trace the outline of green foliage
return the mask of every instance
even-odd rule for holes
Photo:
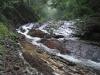
[[[11,38],[13,40],[17,39],[16,38],[16,34],[12,32],[9,30],[8,29],[6,26],[6,24],[0,22],[0,39],[5,38]]]
[[[13,20],[13,22],[17,22],[14,24],[19,24],[17,23],[21,21],[24,22],[31,22],[35,20],[32,18],[35,18],[42,21],[46,20],[48,17],[51,18],[55,18],[55,17],[59,19],[68,19],[79,18],[87,15],[88,16],[89,16],[97,12],[98,11],[100,11],[100,1],[98,0],[94,1],[96,0],[0,0],[0,20],[3,21],[1,20],[8,22],[10,21],[11,23],[11,20]],[[57,9],[57,11],[56,15],[51,15],[51,13],[50,12],[54,10],[48,10],[47,8],[48,6],[53,8],[56,9]],[[51,1],[51,3],[47,3],[49,2]],[[20,10],[18,9],[22,9],[22,11]],[[52,16],[54,17],[49,17]],[[17,17],[15,16],[17,16],[19,17]],[[12,19],[12,18],[12,17],[14,18]],[[14,16],[16,17],[14,17],[13,16]],[[17,20],[19,21],[16,21]],[[30,20],[32,21],[29,21]]]
[[[0,36],[8,36],[9,34],[8,28],[2,23],[0,23]]]
[[[8,22],[8,23],[16,25],[19,24],[24,24],[28,22],[32,22],[37,20],[38,19],[39,19],[37,15],[38,14],[34,12],[36,11],[32,9],[32,5],[28,3],[33,3],[28,1],[33,1],[31,0],[0,0],[0,21],[4,22]]]
[[[51,5],[53,8],[57,8],[59,12],[58,11],[58,15],[62,14],[60,17],[63,19],[69,18],[67,19],[76,18],[77,18],[87,15],[93,14],[94,13],[92,9],[91,9],[89,5],[89,1],[87,0],[52,0],[53,4]]]
[[[3,45],[0,44],[0,60],[2,55],[4,53],[4,49]]]

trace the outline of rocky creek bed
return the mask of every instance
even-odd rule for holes
[[[82,65],[88,66],[89,69],[89,67],[91,68],[99,70],[100,68],[100,63],[96,62],[99,61],[99,53],[100,47],[98,46],[93,45],[84,41],[78,40],[74,37],[74,38],[70,35],[74,34],[73,29],[75,29],[74,22],[72,21],[58,21],[60,22],[56,22],[53,26],[52,22],[41,24],[35,23],[37,24],[33,23],[30,23],[26,25],[24,25],[17,30],[18,32],[19,33],[23,35],[20,41],[22,41],[22,39],[28,42],[28,43],[32,44],[30,45],[26,43],[26,45],[26,46],[24,45],[25,43],[21,42],[20,43],[24,49],[23,52],[26,52],[26,54],[28,49],[29,55],[30,54],[32,55],[35,61],[35,58],[34,57],[37,56],[37,57],[43,59],[38,61],[44,61],[48,64],[47,65],[51,63],[51,64],[53,63],[49,61],[52,59],[48,60],[47,61],[48,57],[49,56],[53,56],[58,58],[62,58],[61,59],[70,63],[73,62],[71,63]],[[65,71],[63,68],[63,72],[59,69],[57,72],[55,67],[54,69],[53,66],[54,65],[49,66],[48,68],[51,70],[47,70],[51,73],[51,72],[53,73],[49,75],[56,74],[62,75],[66,75]],[[37,52],[41,53],[42,50],[43,53],[41,54],[47,57],[44,57],[37,53]],[[32,45],[32,47],[32,48],[36,50],[32,50],[31,51],[31,46]],[[39,68],[37,69],[41,71],[41,69]],[[34,66],[36,64],[33,64],[33,68]],[[46,55],[42,54],[45,53],[46,53]],[[28,48],[27,50],[27,46],[29,46]],[[27,58],[27,57],[25,58],[29,61]],[[56,60],[56,64],[58,63]],[[46,64],[44,65],[43,63],[44,67]],[[45,73],[46,74],[48,75],[49,74]],[[39,65],[38,63],[37,66]],[[55,24],[55,28],[54,26]],[[93,58],[93,62],[92,60]],[[53,59],[52,61],[54,61]],[[92,55],[94,56],[91,56]]]
[[[76,38],[73,38],[69,35],[74,33],[73,32],[70,28],[73,29],[73,22],[63,21],[65,22],[56,23],[57,27],[58,25],[58,29],[59,30],[55,31],[56,30],[52,25],[52,23],[46,23],[42,25],[37,23],[30,23],[22,26],[17,29],[17,31],[19,34],[18,43],[16,43],[9,39],[2,40],[2,42],[1,42],[5,47],[5,55],[3,55],[2,62],[3,60],[2,65],[5,68],[0,71],[0,74],[3,75],[100,75],[99,70],[100,72],[99,55],[99,50],[100,50],[99,46],[95,45],[92,44],[88,42],[88,44],[86,41],[76,40]],[[96,52],[98,54],[95,56]],[[89,61],[93,59],[93,61]],[[90,51],[91,53],[88,52]],[[51,26],[51,30],[50,28]],[[95,51],[96,50],[98,51]],[[91,56],[92,55],[94,56]],[[94,62],[95,61],[97,62]]]

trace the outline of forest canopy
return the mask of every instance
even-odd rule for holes
[[[0,20],[3,21],[9,22],[13,24],[14,22],[14,24],[18,24],[18,22],[22,24],[25,22],[28,23],[26,22],[37,21],[43,21],[51,19],[73,19],[78,18],[94,15],[98,15],[100,11],[100,1],[98,0],[99,1],[91,0],[0,0]],[[15,17],[12,16],[14,15]]]

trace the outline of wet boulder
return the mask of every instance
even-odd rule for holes
[[[40,30],[33,29],[31,30],[30,30],[28,34],[34,37],[46,38],[50,38],[51,36],[48,34]]]
[[[42,43],[48,47],[48,48],[52,49],[56,49],[60,51],[60,53],[64,53],[63,54],[71,52],[64,46],[64,43],[54,38],[49,38],[51,39],[42,39],[41,42]]]

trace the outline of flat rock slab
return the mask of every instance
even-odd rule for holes
[[[92,44],[91,45],[91,41],[90,43],[85,41],[79,40],[66,40],[65,45],[66,43],[66,48],[68,48],[72,53],[71,54],[76,57],[79,58],[88,59],[98,62],[100,62],[100,47],[96,45]]]

